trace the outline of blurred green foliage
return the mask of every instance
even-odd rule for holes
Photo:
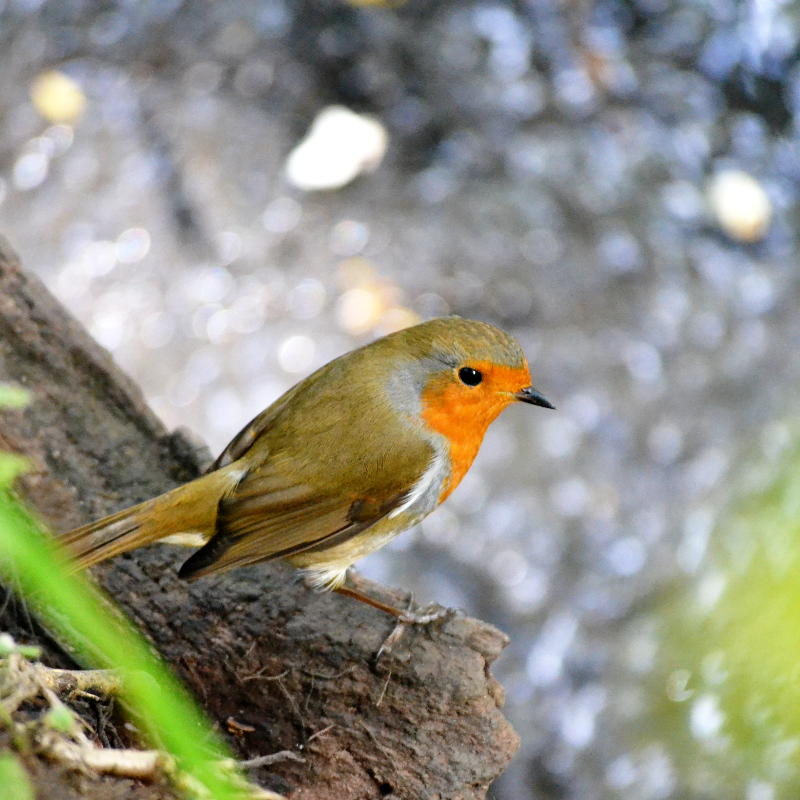
[[[35,800],[35,795],[27,774],[17,758],[12,753],[0,753],[0,786],[8,788],[13,787],[13,797],[17,800]]]
[[[712,545],[694,585],[661,606],[661,628],[653,675],[656,682],[651,688],[651,728],[638,743],[641,748],[658,739],[668,743],[677,772],[699,797],[797,798],[800,790],[800,552],[800,448],[788,455],[769,483],[734,506],[714,532]]]
[[[16,409],[22,408],[27,405],[30,400],[30,393],[22,387],[13,384],[5,383],[0,383],[0,407]]]

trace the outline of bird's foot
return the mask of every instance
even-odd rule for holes
[[[450,618],[458,614],[456,610],[443,607],[437,604],[432,604],[420,612],[414,611],[413,594],[410,594],[405,609],[400,609],[382,602],[364,592],[359,586],[361,582],[352,572],[348,577],[348,582],[338,587],[334,591],[362,602],[395,617],[397,622],[393,630],[385,640],[377,652],[375,660],[379,661],[382,656],[390,654],[393,647],[400,639],[407,628],[414,625],[427,626]]]
[[[452,617],[457,613],[455,609],[447,608],[437,604],[433,604],[421,613],[408,610],[397,617],[398,623],[409,625],[426,625]]]
[[[391,654],[393,648],[402,637],[407,628],[414,625],[426,626],[454,617],[458,612],[454,609],[446,608],[434,603],[421,612],[413,611],[413,594],[410,594],[406,610],[396,615],[397,622],[393,630],[386,638],[377,652],[375,657],[376,663],[384,656]]]

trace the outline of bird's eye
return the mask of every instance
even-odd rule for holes
[[[482,380],[482,373],[474,368],[468,367],[462,367],[458,373],[460,380],[465,384],[469,386],[477,386]]]

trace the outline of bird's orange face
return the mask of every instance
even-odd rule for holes
[[[473,462],[489,425],[509,405],[519,400],[530,402],[523,393],[530,388],[531,378],[527,363],[513,367],[485,361],[479,361],[457,366],[449,371],[436,372],[429,380],[422,392],[422,417],[431,428],[446,437],[450,444],[451,475],[440,497],[440,503],[455,489]]]

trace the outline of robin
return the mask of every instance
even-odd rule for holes
[[[491,324],[454,317],[434,319],[396,332],[331,361],[285,393],[234,437],[205,475],[164,494],[67,533],[60,539],[82,568],[158,540],[203,545],[180,567],[179,576],[190,580],[243,565],[281,558],[303,571],[310,586],[352,596],[398,618],[403,623],[429,622],[438,615],[409,613],[380,602],[346,582],[348,567],[428,515],[453,492],[471,465],[490,423],[508,406],[518,401],[548,408],[554,407],[532,386],[529,367],[519,344],[509,335]]]

